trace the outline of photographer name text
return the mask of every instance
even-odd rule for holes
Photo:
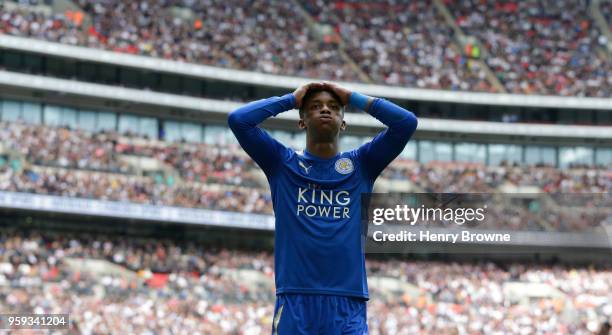
[[[387,233],[379,230],[373,231],[372,239],[377,242],[438,242],[455,243],[460,242],[464,243],[483,242],[510,242],[510,233],[493,233],[471,232],[467,230],[463,230],[458,232],[440,233],[435,233],[427,230],[415,231],[402,230],[402,231],[391,233]]]

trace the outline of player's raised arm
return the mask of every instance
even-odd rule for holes
[[[361,146],[358,151],[361,160],[368,173],[372,179],[376,179],[385,167],[402,152],[405,146],[415,131],[418,123],[416,116],[411,112],[389,101],[379,98],[370,97],[356,92],[352,92],[335,84],[325,82],[331,88],[344,100],[343,102],[366,112],[385,124],[388,128],[377,135],[372,141]]]
[[[265,131],[257,126],[268,118],[300,106],[302,99],[309,88],[323,84],[317,83],[312,83],[300,87],[293,92],[280,97],[273,97],[252,102],[245,105],[230,113],[228,117],[228,125],[238,140],[242,147],[264,171],[267,174],[272,173],[278,161],[282,156],[285,150],[284,146],[273,138]]]

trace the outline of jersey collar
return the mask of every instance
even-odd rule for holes
[[[331,161],[336,159],[341,156],[342,152],[339,152],[334,156],[328,159],[321,158],[312,154],[305,149],[302,152],[304,157],[308,159],[319,161],[323,161],[323,162],[327,161]]]

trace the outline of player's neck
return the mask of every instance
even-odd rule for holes
[[[308,153],[319,158],[326,159],[332,158],[338,154],[338,141],[326,142],[317,142],[309,139],[307,142],[307,148]]]

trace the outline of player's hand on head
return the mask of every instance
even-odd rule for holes
[[[296,108],[300,108],[302,103],[302,101],[307,91],[312,88],[323,88],[324,84],[320,82],[313,82],[301,86],[296,89],[293,93],[295,97],[296,101]]]
[[[339,97],[340,97],[342,105],[344,106],[348,105],[350,96],[352,92],[352,91],[348,89],[337,84],[331,82],[325,81],[324,83],[323,81],[324,88],[332,90]]]

